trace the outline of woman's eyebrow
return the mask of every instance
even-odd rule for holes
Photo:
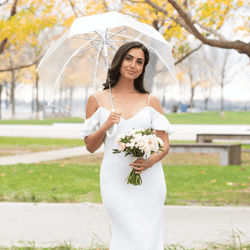
[[[135,57],[129,54],[126,54],[129,56],[133,58]],[[141,58],[138,58],[138,59],[143,61],[145,59]]]

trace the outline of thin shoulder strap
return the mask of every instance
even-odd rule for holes
[[[149,107],[150,98],[150,94],[151,94],[150,92],[148,101],[148,105]]]
[[[101,107],[102,107],[100,103],[95,94],[94,92],[93,94]]]

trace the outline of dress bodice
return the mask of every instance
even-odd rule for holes
[[[143,128],[145,129],[150,127],[156,130],[162,130],[169,134],[173,133],[174,131],[167,118],[163,115],[150,106],[146,106],[146,107],[142,109],[132,117],[127,120],[121,117],[120,121],[117,127],[117,130],[113,137],[105,137],[104,141],[105,149],[107,144],[109,146],[106,148],[119,148],[115,140],[114,140],[118,135],[122,133],[126,133],[130,131],[134,128]],[[99,129],[106,121],[110,115],[110,111],[100,106],[96,111],[89,119],[86,119],[84,124],[81,130],[81,139],[85,139],[85,137],[93,133]]]

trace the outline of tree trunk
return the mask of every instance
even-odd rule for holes
[[[9,99],[10,95],[8,91],[8,85],[6,81],[5,83],[5,96],[6,94],[5,103],[5,110],[7,110],[9,105]]]
[[[38,90],[39,90],[38,86],[38,82],[39,78],[38,77],[38,73],[36,73],[36,83],[35,81],[36,89],[36,118],[38,121],[39,117],[39,97]]]
[[[208,103],[209,98],[207,98],[209,97],[205,98],[205,111],[208,111],[207,105]]]
[[[223,89],[224,85],[225,84],[221,83],[221,100],[220,111],[220,115],[223,119],[224,117],[225,119],[224,108],[223,101],[224,103],[223,96]]]
[[[15,72],[13,71],[11,71],[11,78],[12,76],[11,83],[11,97],[12,113],[12,119],[15,119]]]
[[[33,85],[32,86],[32,100],[31,105],[32,115],[34,112],[34,104],[35,100],[34,95],[35,97],[34,93],[34,89],[35,89]]]
[[[193,100],[194,96],[194,90],[196,89],[192,88],[191,89],[191,94],[189,106],[191,109],[194,108]]]

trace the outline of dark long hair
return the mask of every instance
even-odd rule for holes
[[[135,41],[136,42],[129,42],[124,44],[119,48],[114,57],[112,61],[111,66],[108,71],[106,82],[102,84],[104,86],[103,90],[108,89],[109,89],[109,85],[110,83],[112,89],[117,83],[120,77],[120,71],[121,65],[127,53],[130,49],[136,48],[140,49],[144,52],[144,56],[145,60],[144,61],[143,70],[139,77],[134,80],[134,86],[139,92],[144,93],[150,93],[145,89],[144,84],[144,80],[145,68],[148,63],[149,59],[149,53],[147,49],[144,45],[140,43]]]

